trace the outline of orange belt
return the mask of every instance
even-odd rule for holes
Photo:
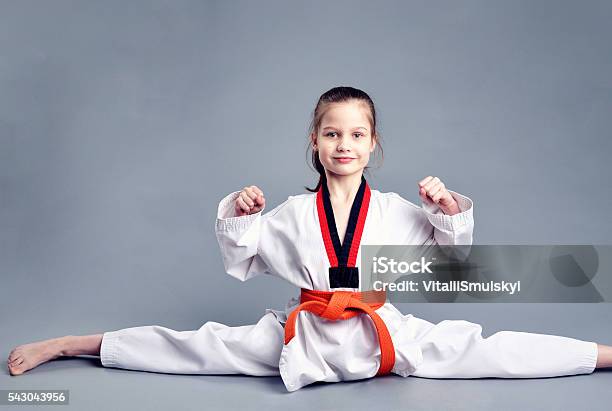
[[[295,322],[300,311],[305,310],[329,320],[344,320],[354,317],[362,312],[370,316],[376,328],[381,352],[381,360],[377,376],[390,373],[395,363],[395,352],[393,342],[383,319],[374,311],[386,303],[386,291],[366,291],[362,292],[344,291],[329,291],[309,290],[301,288],[300,305],[289,314],[285,327],[285,345],[289,343],[295,335]]]

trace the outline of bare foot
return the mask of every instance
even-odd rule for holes
[[[64,342],[64,338],[60,337],[18,346],[11,351],[8,358],[7,363],[10,374],[14,376],[19,375],[43,363],[61,356]]]

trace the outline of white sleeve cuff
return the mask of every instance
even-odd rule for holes
[[[461,212],[451,216],[444,213],[435,203],[429,204],[422,203],[422,207],[432,225],[439,229],[449,231],[455,231],[462,227],[473,223],[473,201],[468,197],[450,190],[449,191],[456,201]]]
[[[229,194],[220,201],[217,212],[216,225],[216,230],[221,231],[236,231],[248,228],[252,223],[256,219],[261,215],[264,209],[263,209],[256,213],[242,216],[235,216],[235,202],[239,195],[240,191],[236,191]]]

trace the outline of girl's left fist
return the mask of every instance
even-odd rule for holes
[[[430,204],[435,203],[446,215],[453,215],[461,212],[456,201],[451,194],[446,188],[443,182],[437,177],[428,176],[418,183],[419,189],[419,195],[425,204]]]

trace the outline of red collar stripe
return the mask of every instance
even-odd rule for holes
[[[371,192],[366,180],[362,177],[363,185],[356,196],[347,227],[345,234],[345,240],[350,242],[350,246],[347,244],[343,244],[339,247],[334,247],[334,242],[331,232],[332,228],[337,238],[337,233],[332,209],[328,198],[326,205],[324,196],[328,195],[323,186],[318,190],[316,200],[317,210],[321,232],[326,251],[331,267],[337,267],[341,265],[349,267],[355,267],[358,252],[369,207]],[[359,207],[358,213],[354,214],[356,207]],[[325,179],[321,184],[326,184]],[[344,248],[348,245],[348,249]]]
[[[317,192],[317,210],[319,219],[320,227],[325,247],[331,267],[338,266],[338,262],[334,248],[328,226],[328,223],[324,207],[322,189]]]
[[[363,201],[359,214],[359,216],[356,227],[355,232],[351,246],[348,259],[347,266],[352,267],[356,266],[356,260],[359,249],[361,242],[361,238],[367,215],[369,206],[370,198],[370,190],[368,185],[366,184]]]

